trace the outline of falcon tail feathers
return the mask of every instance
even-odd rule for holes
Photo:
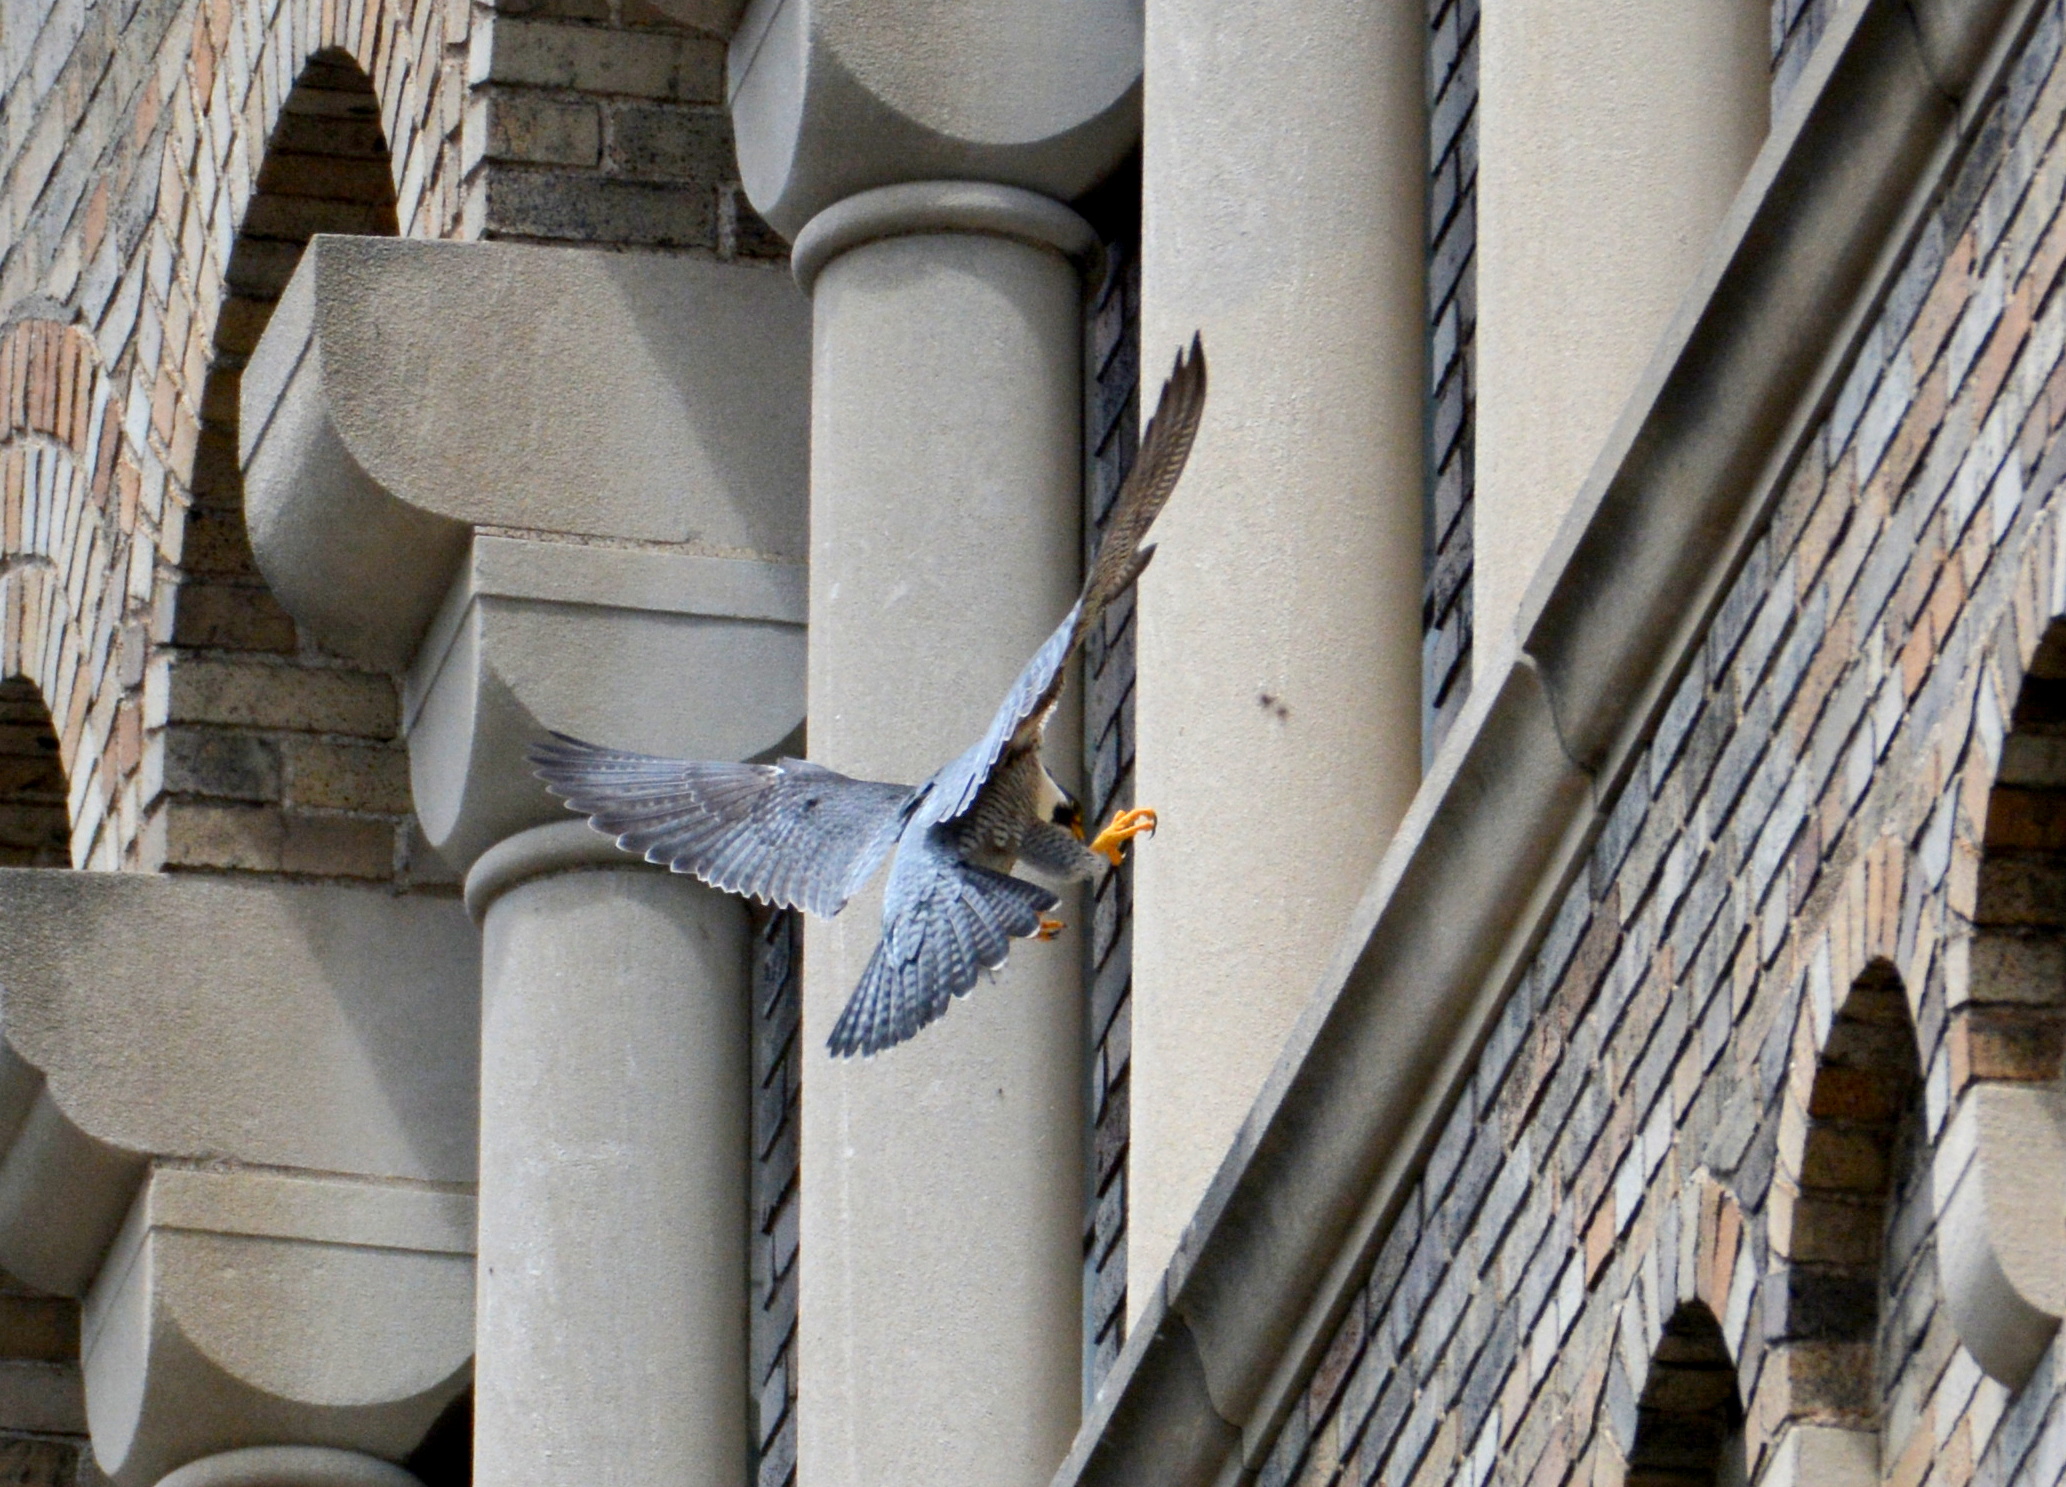
[[[1039,931],[1041,916],[1060,901],[1057,895],[1040,884],[958,862],[925,894],[885,926],[881,938],[855,990],[828,1038],[827,1048],[834,1057],[869,1056],[902,1043],[942,1015],[953,999],[968,994],[983,972],[1003,966],[1011,938],[1029,938]]]

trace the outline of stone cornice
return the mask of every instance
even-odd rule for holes
[[[1761,525],[1809,428],[1832,398],[1924,210],[1969,141],[2037,6],[2032,1],[1870,0],[1836,21],[1771,132],[1680,311],[1607,443],[1522,606],[1518,637],[1486,637],[1482,682],[1427,775],[1309,1004],[1054,1480],[1056,1485],[1231,1482],[1258,1466],[1387,1227],[1496,1010],[1604,819],[1602,815]]]

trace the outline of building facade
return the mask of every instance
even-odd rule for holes
[[[867,0],[3,0],[0,50],[0,1477],[39,1487],[440,1487],[545,1483],[954,1487],[2066,1483],[2066,293],[2066,14],[2058,0],[1384,0],[1275,10],[1191,0]],[[1144,580],[1092,635],[1048,748],[1095,814],[1152,804],[1159,833],[919,1039],[869,1061],[831,1061],[823,1039],[874,944],[879,888],[828,922],[752,907],[619,853],[531,780],[524,750],[550,729],[677,756],[814,759],[869,778],[917,779],[965,746],[1073,597],[1171,356],[1197,330],[1213,362],[1207,417]]]

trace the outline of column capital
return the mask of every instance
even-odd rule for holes
[[[616,847],[614,840],[593,828],[584,820],[570,819],[524,830],[491,847],[477,859],[465,877],[463,893],[467,910],[477,924],[483,922],[494,901],[510,890],[536,878],[574,871],[617,869],[646,872],[664,871]]]
[[[299,1446],[251,1447],[217,1454],[186,1464],[162,1479],[156,1487],[422,1487],[418,1478],[400,1466],[362,1453],[325,1447]]]
[[[821,270],[838,255],[866,243],[887,238],[939,233],[963,233],[994,236],[1051,249],[1082,268],[1096,262],[1102,247],[1095,230],[1078,213],[1047,196],[1018,187],[978,181],[920,181],[873,188],[835,202],[813,216],[796,237],[791,267],[800,288],[809,295]]]
[[[1086,0],[1060,7],[1023,0],[870,0],[752,0],[729,46],[727,87],[742,181],[755,208],[777,231],[794,239],[807,222],[833,204],[876,187],[912,180],[977,179],[1009,183],[1067,201],[1106,176],[1139,138],[1143,23],[1141,0]]]

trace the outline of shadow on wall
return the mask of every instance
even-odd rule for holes
[[[1792,1381],[1786,1420],[1775,1435],[1774,1449],[1802,1481],[1820,1478],[1834,1487],[1877,1481],[1885,1407],[1929,1320],[1936,1284],[1933,1251],[1928,1242],[1932,1215],[1921,1109],[1918,1043],[1905,988],[1891,966],[1878,960],[1866,968],[1834,1013],[1805,1104],[1782,1112],[1780,1149],[1771,1205],[1774,1258],[1784,1266],[1765,1320],[1777,1363]]]
[[[391,159],[376,94],[365,72],[343,51],[325,50],[308,57],[283,104],[230,254],[203,394],[173,631],[173,715],[165,734],[166,866],[174,868],[279,872],[377,880],[450,877],[440,863],[409,869],[424,854],[397,843],[414,841],[393,679],[325,656],[306,643],[257,570],[247,535],[237,446],[242,371],[312,235],[319,233],[396,236],[398,223]]]
[[[474,1421],[474,1390],[469,1386],[448,1405],[423,1441],[405,1464],[427,1487],[472,1487],[472,1444]]]
[[[1683,1304],[1665,1324],[1637,1408],[1637,1423],[1624,1481],[1627,1487],[1739,1487],[1746,1482],[1742,1405],[1738,1395],[1736,1375],[1720,1325],[1708,1306],[1696,1301]]]
[[[34,683],[19,675],[0,682],[0,867],[72,867],[67,783],[60,756],[60,746],[48,712]]]

